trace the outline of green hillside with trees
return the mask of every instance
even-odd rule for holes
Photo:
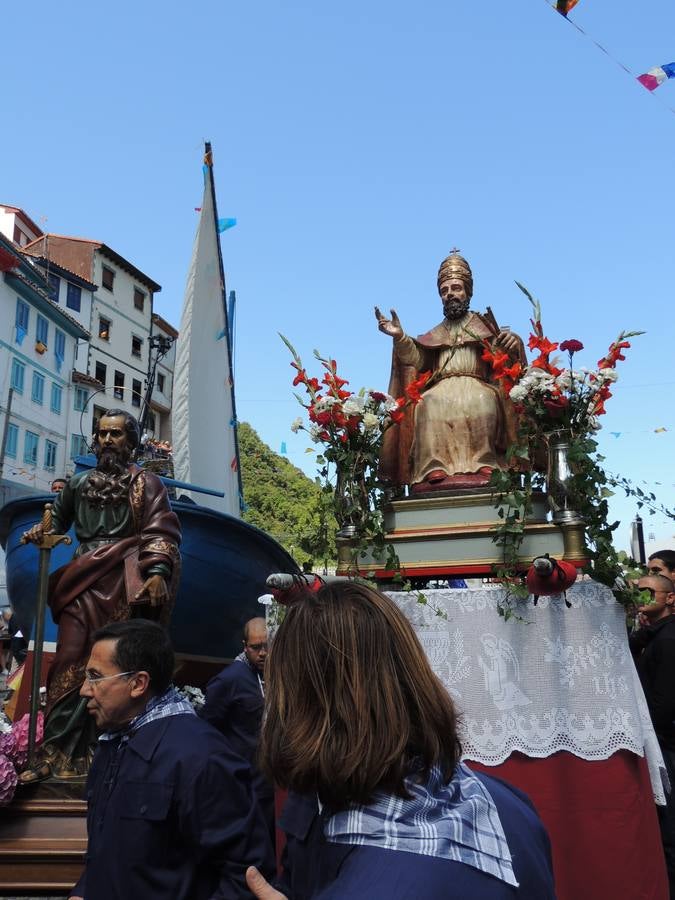
[[[247,508],[243,516],[244,520],[262,529],[279,541],[298,563],[310,562],[314,571],[322,571],[326,555],[326,532],[331,535],[328,555],[328,566],[334,566],[335,553],[333,537],[336,527],[331,515],[322,514],[322,502],[326,500],[320,486],[282,456],[271,450],[248,423],[239,423],[238,431],[241,470],[244,498]]]

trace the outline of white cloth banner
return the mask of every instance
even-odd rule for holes
[[[428,604],[419,604],[416,593],[393,592],[389,594],[411,621],[435,671],[455,700],[461,719],[461,740],[465,759],[496,766],[517,750],[530,757],[546,757],[562,749],[588,760],[606,759],[621,748],[647,758],[656,803],[664,803],[665,768],[629,649],[623,610],[607,587],[590,581],[577,583],[566,594],[572,607],[567,609],[562,596],[540,598],[536,607],[531,600],[515,602],[516,617],[506,622],[497,612],[498,600],[504,596],[503,588],[491,587],[423,591]]]

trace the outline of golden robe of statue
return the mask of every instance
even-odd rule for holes
[[[410,485],[413,494],[442,489],[480,487],[488,483],[492,470],[506,467],[505,451],[515,438],[515,415],[512,404],[498,383],[492,382],[490,365],[482,359],[486,339],[510,353],[513,361],[526,359],[521,339],[511,332],[500,330],[490,311],[484,315],[468,310],[473,287],[471,270],[463,258],[454,252],[442,264],[437,278],[445,316],[444,320],[430,331],[414,339],[405,334],[394,310],[388,320],[375,308],[380,330],[394,338],[390,395],[403,396],[406,385],[424,371],[438,372],[440,379],[424,393],[422,401],[407,410],[405,420],[385,434],[380,466],[381,480],[394,485]]]

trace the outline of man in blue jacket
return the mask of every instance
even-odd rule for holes
[[[271,841],[252,794],[250,768],[217,731],[195,715],[190,705],[171,685],[175,657],[167,635],[159,625],[138,618],[105,626],[96,633],[81,692],[101,734],[88,779],[88,849],[85,870],[70,896],[75,900],[116,900],[121,897],[148,900],[231,900],[249,897],[244,875],[247,866],[258,861],[268,873],[274,868]]]
[[[264,705],[264,673],[268,650],[268,640],[265,619],[253,618],[244,625],[243,636],[243,650],[232,663],[209,682],[206,691],[206,701],[200,715],[222,733],[235,751],[250,763],[252,769],[254,791],[273,840],[274,834],[274,787],[257,769],[257,755]]]

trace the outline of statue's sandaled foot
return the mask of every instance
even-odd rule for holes
[[[19,784],[27,785],[34,784],[45,780],[51,777],[52,773],[52,769],[50,764],[45,762],[35,768],[27,769],[20,773],[18,777]]]

